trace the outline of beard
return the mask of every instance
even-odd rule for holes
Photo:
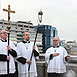
[[[25,40],[29,41],[31,39],[29,37]]]

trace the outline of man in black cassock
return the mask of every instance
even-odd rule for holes
[[[8,37],[7,33],[5,29],[2,29],[0,33],[1,40],[0,41],[0,77],[8,77],[7,70],[7,61],[9,61],[9,77],[16,77],[14,76],[16,69],[15,71],[15,66],[14,57],[18,56],[17,55],[16,51],[14,50],[16,50],[15,46],[11,40],[8,47],[8,43],[7,38]],[[9,51],[9,56],[7,56],[7,55]]]
[[[48,66],[47,73],[48,73],[48,77],[63,77],[63,75],[66,71],[66,65],[65,64],[67,60],[68,62],[69,57],[65,48],[61,46],[59,46],[59,38],[58,37],[54,37],[53,40],[53,46],[47,49],[47,50],[45,54],[45,58],[47,62]]]

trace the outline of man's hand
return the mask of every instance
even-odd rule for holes
[[[10,60],[10,56],[7,56],[7,60],[9,61]]]
[[[54,52],[53,57],[58,56],[59,56],[59,53],[55,53]]]
[[[13,49],[9,46],[7,46],[8,50],[11,51]]]
[[[65,57],[68,59],[71,57],[69,55]]]
[[[31,64],[31,61],[30,60],[26,60],[27,63],[30,64]]]
[[[33,46],[33,50],[36,50],[36,48],[37,47]]]

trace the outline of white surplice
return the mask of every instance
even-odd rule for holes
[[[66,71],[65,58],[67,55],[68,55],[66,50],[64,50],[66,49],[60,46],[58,48],[54,48],[52,47],[48,49],[47,50],[45,54],[45,58],[48,65],[47,72],[50,73],[65,73]],[[54,58],[50,60],[49,57],[50,59],[50,54],[54,54],[55,53],[59,53],[59,56],[53,57]]]
[[[8,46],[8,42],[2,42],[0,39],[0,54],[7,55],[8,51],[7,46]],[[0,75],[3,74],[7,74],[7,61],[0,61]],[[15,71],[15,66],[14,59],[9,53],[10,58],[9,65],[9,73],[15,73],[16,69]],[[9,44],[12,49],[16,50],[15,46],[11,40],[10,43],[11,44]]]
[[[33,50],[33,45],[34,43],[33,42],[30,42],[30,43],[23,43],[23,42],[21,42],[17,44],[17,54],[18,54],[18,57],[23,57],[27,59],[30,60],[30,58],[32,53],[32,50]],[[18,62],[18,73],[19,73],[19,77],[24,77],[25,76],[25,77],[28,77],[28,66],[30,65],[26,63],[25,64],[22,64],[22,63]],[[29,71],[31,76],[30,77],[34,77],[34,76],[37,76],[36,61],[35,61],[35,58],[34,55],[32,56],[32,61],[31,61],[32,62],[30,66],[30,71]],[[37,46],[36,46],[36,50],[39,53]],[[31,74],[33,74],[31,75]],[[33,75],[33,76],[32,76]]]

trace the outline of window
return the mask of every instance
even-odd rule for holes
[[[0,22],[1,25],[3,23],[1,22]]]
[[[19,27],[23,27],[23,25],[18,25]]]

